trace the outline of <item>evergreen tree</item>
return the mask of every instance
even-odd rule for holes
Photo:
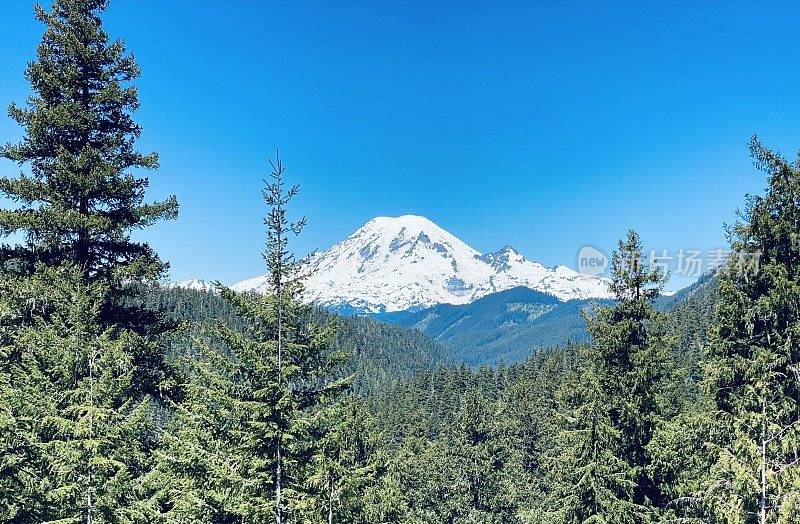
[[[656,431],[648,448],[650,455],[650,469],[653,480],[663,494],[666,505],[664,520],[668,522],[674,521],[696,524],[713,523],[704,507],[702,499],[697,495],[708,480],[708,474],[714,459],[708,452],[710,423],[708,414],[713,410],[712,402],[705,396],[701,396],[696,402],[660,426]],[[685,400],[694,399],[693,394]]]
[[[207,349],[203,358],[194,364],[196,370],[192,382],[186,386],[187,400],[179,409],[160,468],[172,489],[163,495],[163,510],[169,521],[182,522],[189,518],[212,522],[251,521],[301,522],[315,511],[320,497],[328,497],[328,491],[308,492],[310,469],[319,439],[324,439],[323,413],[353,378],[333,379],[335,368],[344,362],[345,354],[331,349],[336,327],[331,321],[321,325],[309,320],[310,307],[302,301],[303,266],[288,252],[288,233],[300,233],[305,220],[290,225],[286,217],[285,206],[297,192],[297,186],[284,190],[282,164],[278,161],[273,165],[272,180],[263,194],[270,209],[266,221],[268,237],[265,255],[271,287],[265,295],[239,294],[219,285],[219,291],[240,320],[237,326],[218,324],[211,333],[224,349],[226,360]]]
[[[474,374],[468,368],[442,369],[403,387],[407,396],[384,410],[401,413],[407,422],[402,428],[402,442],[395,448],[390,446],[392,459],[389,474],[382,477],[382,504],[395,510],[390,515],[402,522],[504,523],[517,522],[517,508],[520,499],[517,482],[521,469],[519,454],[513,442],[513,426],[508,413],[502,411],[502,403],[488,398],[477,384],[495,384],[501,375],[487,368]],[[442,420],[428,419],[423,410],[415,410],[422,397],[438,409],[439,400],[455,398],[456,410],[451,409]],[[494,379],[488,380],[491,373],[496,375]]]
[[[457,486],[463,487],[458,496],[462,501],[456,522],[507,523],[517,522],[516,518],[518,499],[517,489],[512,479],[520,474],[519,463],[509,440],[511,433],[507,420],[496,402],[487,401],[483,390],[469,389],[462,398],[455,432],[448,432],[449,449],[447,453],[457,474]]]
[[[314,491],[323,495],[320,499],[321,504],[318,513],[327,524],[342,523],[355,524],[377,522],[371,518],[376,513],[371,506],[380,505],[380,495],[377,484],[381,468],[382,458],[379,453],[380,440],[372,415],[365,409],[359,399],[351,397],[325,411],[322,428],[326,431],[317,445],[312,464],[312,473],[308,483]]]
[[[54,269],[38,263],[33,274],[25,278],[3,281],[5,299],[27,306],[15,310],[29,317],[27,322],[14,330],[5,349],[17,353],[7,366],[8,382],[3,400],[3,412],[14,424],[3,441],[10,453],[3,481],[9,488],[5,495],[13,500],[3,516],[9,522],[77,522],[119,523],[145,522],[143,501],[145,497],[142,480],[151,467],[150,457],[155,440],[151,417],[152,399],[138,392],[133,353],[151,343],[136,333],[103,326],[99,316],[108,289],[100,282],[85,284],[81,269],[71,265]]]
[[[250,385],[243,385],[250,375],[264,373],[263,369],[253,366],[252,353],[240,357],[239,364],[209,348],[205,340],[200,340],[186,361],[190,378],[183,386],[183,398],[175,408],[175,413],[162,437],[162,447],[156,451],[157,468],[147,479],[148,488],[155,493],[150,515],[151,521],[172,523],[189,522],[230,523],[240,522],[250,510],[247,506],[249,493],[245,491],[245,461],[247,457],[241,449],[241,442],[249,428],[244,402],[237,402],[243,395],[241,390]]]
[[[561,415],[568,409],[561,390],[569,373],[575,369],[579,347],[570,345],[566,348],[554,348],[539,359],[531,359],[515,368],[521,369],[519,375],[509,382],[505,396],[510,414],[510,422],[513,433],[513,445],[519,455],[521,471],[516,473],[515,481],[520,491],[520,512],[523,522],[536,522],[536,515],[542,513],[553,500],[548,494],[556,491],[556,485],[563,486],[566,482],[563,475],[553,473],[560,467],[558,446],[564,442],[559,440],[559,428],[564,427]]]
[[[640,239],[634,231],[629,231],[626,241],[620,241],[618,249],[613,256],[610,289],[616,301],[615,306],[596,309],[594,316],[587,316],[587,325],[594,342],[590,347],[590,359],[593,363],[601,386],[609,395],[611,421],[622,434],[622,458],[636,470],[636,487],[633,500],[638,504],[661,504],[661,495],[647,473],[649,462],[647,447],[661,418],[663,405],[660,401],[669,360],[666,343],[662,336],[660,323],[664,320],[652,305],[663,288],[666,277],[658,266],[649,266],[643,254]]]
[[[14,343],[17,325],[25,310],[16,287],[7,279],[1,279],[0,284],[0,522],[31,522],[37,513],[40,497],[35,497],[37,476],[30,471],[29,464],[33,455],[32,444],[35,440],[28,425],[23,425],[22,419],[26,408],[35,413],[40,408],[28,401],[40,398],[26,399],[21,389],[14,381],[14,371],[19,361],[19,349]]]
[[[585,317],[593,342],[584,349],[585,365],[577,372],[577,385],[571,386],[567,396],[566,408],[560,411],[565,416],[559,436],[559,446],[565,446],[556,460],[567,465],[567,489],[561,496],[562,502],[554,502],[569,512],[579,522],[646,522],[654,515],[650,508],[661,503],[660,492],[649,474],[650,462],[648,447],[660,418],[659,396],[668,356],[655,324],[659,317],[652,303],[658,297],[665,278],[659,269],[648,267],[638,235],[631,230],[612,257],[612,273],[609,287],[616,301],[614,306],[599,307]]]
[[[25,73],[33,91],[26,108],[10,105],[9,115],[25,129],[22,142],[0,147],[0,156],[29,169],[16,178],[0,177],[0,193],[18,207],[0,210],[0,235],[21,240],[19,244],[0,246],[0,277],[3,299],[0,374],[0,436],[3,448],[4,517],[16,522],[59,520],[65,522],[131,522],[142,520],[140,479],[148,469],[153,439],[154,399],[162,393],[168,371],[161,348],[151,336],[164,327],[150,313],[129,302],[140,282],[154,283],[166,267],[148,245],[131,242],[129,234],[162,219],[174,218],[178,208],[174,198],[155,204],[143,204],[148,179],[132,176],[130,169],[157,167],[157,155],[141,155],[133,146],[141,131],[130,115],[138,108],[137,91],[130,83],[140,71],[121,41],[110,42],[99,19],[108,2],[100,0],[56,0],[50,13],[36,6],[36,17],[47,26],[35,59]]]
[[[726,523],[759,524],[797,522],[800,514],[800,163],[791,163],[765,147],[754,137],[749,146],[757,167],[767,173],[769,184],[765,196],[751,196],[742,219],[729,230],[733,257],[719,275],[719,298],[716,321],[706,350],[705,385],[714,402],[711,438],[714,464],[705,484],[704,495],[714,518]]]
[[[613,401],[610,394],[602,387],[600,377],[590,364],[566,374],[557,395],[558,408],[557,415],[558,432],[553,447],[544,454],[543,462],[549,471],[545,496],[540,506],[533,509],[526,517],[526,522],[540,524],[557,522],[567,524],[592,524],[596,523],[619,524],[639,524],[650,521],[648,508],[634,502],[634,493],[637,486],[637,473],[635,468],[628,464],[620,452],[624,435],[613,423],[610,407]]]
[[[153,204],[142,203],[149,179],[136,177],[129,172],[133,168],[153,169],[157,167],[157,153],[143,154],[136,151],[134,144],[142,130],[130,116],[139,106],[137,91],[129,82],[140,75],[139,68],[121,40],[110,42],[99,17],[107,7],[108,0],[55,0],[50,13],[36,6],[36,18],[46,25],[46,32],[38,48],[37,59],[29,64],[26,75],[34,93],[25,108],[11,104],[9,115],[25,129],[23,142],[1,146],[0,156],[30,168],[30,173],[22,173],[16,178],[0,178],[0,194],[19,205],[17,209],[0,210],[0,232],[4,237],[18,232],[24,235],[24,245],[0,248],[0,265],[14,259],[24,271],[31,272],[37,260],[54,268],[68,261],[81,269],[84,280],[107,279],[117,287],[128,282],[146,280],[155,282],[166,266],[147,244],[131,242],[129,235],[132,230],[144,228],[161,219],[172,219],[178,214],[175,197]]]

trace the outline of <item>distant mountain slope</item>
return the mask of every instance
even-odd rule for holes
[[[539,350],[565,344],[569,341],[582,342],[590,339],[580,312],[594,303],[604,305],[613,304],[610,299],[560,301],[553,296],[523,287],[518,287],[489,295],[466,305],[443,304],[420,310],[379,314],[374,316],[384,321],[419,330],[442,344],[456,360],[474,366],[490,364],[519,362]],[[697,361],[699,348],[706,339],[708,326],[713,317],[713,308],[716,294],[716,278],[707,275],[671,296],[660,296],[656,303],[657,308],[670,314],[668,329],[674,337],[681,360]]]
[[[673,295],[659,297],[655,306],[664,311],[670,311],[682,303],[691,302],[702,302],[706,304],[714,299],[716,295],[716,285],[717,280],[715,275],[711,273],[706,273],[700,277],[697,281],[690,285],[677,291]]]
[[[542,349],[563,345],[568,341],[586,341],[589,337],[580,311],[594,303],[611,304],[609,299],[561,301],[551,295],[523,287],[518,287],[487,295],[469,304],[460,305],[440,304],[426,309],[373,314],[373,318],[346,316],[339,318],[342,329],[337,343],[351,349],[354,356],[348,369],[359,372],[359,388],[373,390],[385,383],[449,361],[464,362],[473,366],[517,362]],[[694,284],[670,296],[659,297],[656,306],[669,314],[668,329],[675,342],[675,350],[683,367],[695,368],[705,342],[716,298],[716,278],[707,274]],[[163,290],[153,296],[160,308],[180,320],[204,320],[227,315],[224,301],[211,293],[175,288]]]
[[[335,317],[340,327],[335,343],[337,347],[347,349],[352,356],[342,372],[346,374],[357,373],[355,388],[360,391],[369,392],[379,390],[397,379],[411,376],[419,372],[453,362],[441,345],[422,333],[401,326],[391,325],[366,317]],[[158,290],[147,290],[142,298],[149,308],[163,312],[168,319],[189,324],[188,335],[175,337],[171,342],[171,355],[184,354],[191,343],[189,336],[196,333],[198,324],[222,320],[236,325],[237,321],[228,303],[216,294],[196,289],[162,288]],[[314,310],[313,314],[320,320],[336,315],[320,310]]]
[[[332,310],[354,313],[381,313],[424,308],[439,304],[466,304],[495,292],[522,286],[548,293],[562,300],[595,297],[608,297],[605,280],[583,275],[565,266],[550,268],[527,260],[510,246],[493,253],[482,254],[426,218],[412,215],[398,217],[379,217],[371,220],[346,239],[314,257],[310,262],[312,272],[306,283],[306,298]],[[262,276],[240,282],[232,286],[235,290],[263,292],[267,284],[266,278]]]
[[[439,305],[416,312],[401,312],[378,315],[380,319],[403,326],[417,329],[441,343],[458,360],[473,366],[503,362],[512,363],[522,360],[538,350],[564,344],[568,341],[588,341],[588,336],[580,311],[591,304],[592,300],[574,300],[563,302],[552,296],[523,287],[518,287],[492,294],[466,305]],[[610,303],[607,299],[598,303]]]

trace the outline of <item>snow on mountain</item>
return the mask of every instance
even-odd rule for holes
[[[426,218],[412,215],[399,217],[378,217],[371,220],[343,241],[318,254],[309,262],[313,271],[306,283],[306,298],[327,307],[350,309],[365,312],[387,312],[426,307],[440,303],[465,304],[491,293],[515,287],[522,286],[549,293],[562,300],[593,297],[604,298],[609,296],[604,279],[586,276],[564,266],[549,268],[527,260],[510,246],[493,253],[482,254]],[[239,291],[264,292],[267,288],[266,278],[261,276],[234,284],[232,288]]]
[[[213,284],[202,279],[192,278],[192,279],[176,282],[171,282],[165,286],[169,289],[181,288],[184,289],[189,289],[207,292],[215,291],[215,288]]]

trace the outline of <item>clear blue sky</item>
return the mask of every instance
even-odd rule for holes
[[[722,224],[732,220],[746,193],[761,192],[766,180],[753,169],[745,147],[753,132],[791,158],[800,146],[800,10],[793,3],[637,2],[243,2],[114,0],[104,20],[111,36],[124,38],[141,65],[139,121],[144,129],[140,148],[161,153],[161,170],[151,174],[151,199],[175,193],[182,207],[179,220],[159,225],[143,234],[172,265],[171,279],[218,278],[227,283],[263,273],[260,191],[269,156],[280,146],[289,178],[303,187],[293,210],[308,217],[310,226],[294,247],[299,252],[330,246],[376,215],[425,214],[479,250],[488,251],[509,244],[537,262],[575,266],[577,249],[588,243],[609,250],[628,228],[636,228],[650,248],[712,248],[725,246]],[[0,103],[23,102],[29,90],[22,74],[42,34],[29,1],[4,1],[0,35]],[[21,131],[9,118],[0,118],[0,141],[17,140]],[[17,167],[3,161],[0,173],[13,173]]]

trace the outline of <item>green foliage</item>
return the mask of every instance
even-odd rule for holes
[[[336,327],[332,321],[321,325],[309,319],[310,307],[300,301],[303,277],[300,266],[287,251],[287,233],[299,233],[304,221],[289,225],[284,208],[297,191],[296,187],[284,193],[282,178],[283,168],[279,161],[273,165],[273,180],[264,193],[270,211],[266,220],[268,238],[265,256],[270,276],[271,289],[264,295],[236,293],[220,285],[217,289],[238,319],[236,325],[216,324],[209,335],[225,350],[224,356],[206,347],[190,361],[191,371],[185,401],[180,405],[167,435],[157,482],[170,486],[163,495],[163,514],[168,522],[200,521],[227,522],[232,520],[301,522],[314,512],[318,501],[306,489],[315,484],[308,479],[314,458],[326,457],[316,450],[320,442],[326,442],[326,409],[335,409],[334,399],[351,383],[352,377],[332,378],[334,369],[346,360],[344,353],[331,349]]]
[[[303,484],[304,468],[313,453],[311,438],[318,424],[316,408],[345,385],[342,381],[327,384],[324,380],[338,356],[327,351],[332,334],[333,325],[304,325],[286,338],[281,356],[283,382],[278,381],[277,343],[275,333],[274,296],[240,295],[223,289],[223,298],[229,300],[247,328],[241,331],[222,324],[215,326],[211,334],[231,355],[227,358],[208,348],[192,361],[192,379],[186,386],[186,396],[171,424],[162,458],[169,479],[176,478],[164,504],[170,519],[222,522],[235,518],[263,520],[274,511],[275,478],[278,456],[278,438],[283,441],[282,467],[285,478],[295,486]],[[287,492],[286,498],[295,497],[289,504],[301,504],[302,488],[299,493]]]
[[[551,471],[546,504],[529,518],[529,522],[563,522],[631,524],[648,522],[649,516],[647,508],[633,501],[638,479],[636,468],[624,460],[619,452],[624,436],[614,424],[609,409],[613,402],[611,394],[602,387],[598,376],[589,368],[584,368],[568,375],[558,393],[558,433],[554,446],[544,457]]]
[[[136,89],[129,83],[139,75],[138,67],[120,41],[110,42],[98,16],[106,9],[106,1],[55,0],[50,13],[37,6],[35,15],[47,27],[35,59],[25,73],[33,92],[25,108],[12,104],[8,113],[25,130],[22,142],[0,147],[0,156],[30,170],[14,178],[0,178],[0,193],[18,207],[0,210],[0,235],[19,239],[21,244],[0,246],[0,311],[2,335],[0,339],[0,441],[3,448],[0,512],[2,522],[143,522],[147,495],[141,482],[151,466],[162,395],[169,391],[171,373],[156,335],[166,328],[155,315],[137,305],[125,305],[135,282],[155,283],[165,267],[148,245],[130,241],[130,233],[177,214],[175,198],[156,204],[143,204],[147,179],[132,176],[130,169],[157,167],[156,154],[142,155],[133,148],[141,130],[130,117],[138,106]]]
[[[304,314],[304,320],[321,325],[334,323],[338,326],[330,349],[349,354],[349,359],[334,372],[337,377],[356,376],[351,390],[359,394],[367,396],[381,392],[386,386],[399,380],[450,362],[443,348],[423,334],[416,331],[388,324],[366,317],[339,317],[321,309],[314,308]],[[245,325],[236,314],[231,303],[218,294],[179,288],[141,288],[137,299],[145,309],[155,311],[169,322],[179,324],[183,328],[163,339],[170,358],[179,361],[195,354],[208,344],[217,352],[225,355],[229,353],[223,344],[212,338],[204,337],[204,325],[221,323],[241,329]]]
[[[50,13],[37,6],[37,18],[47,26],[36,59],[28,65],[26,76],[34,92],[25,109],[12,104],[8,112],[26,131],[22,143],[0,147],[0,156],[22,165],[30,165],[30,173],[14,178],[0,178],[0,193],[20,205],[17,209],[0,210],[0,234],[6,236],[18,232],[25,234],[25,246],[7,246],[0,250],[0,262],[15,259],[30,271],[37,260],[54,267],[66,262],[73,263],[82,270],[85,278],[106,278],[118,283],[146,279],[154,282],[165,267],[148,245],[131,242],[129,231],[147,227],[161,219],[176,218],[177,203],[174,197],[159,203],[142,203],[149,180],[128,173],[131,168],[157,168],[157,154],[140,154],[133,146],[142,131],[130,116],[138,107],[138,91],[129,83],[141,74],[132,56],[126,55],[123,41],[110,42],[98,16],[106,9],[107,1],[56,0]]]
[[[703,376],[701,362],[710,329],[715,320],[715,308],[718,292],[716,275],[709,273],[700,278],[696,283],[672,297],[668,304],[662,304],[668,312],[669,320],[666,324],[666,333],[676,367],[675,374],[675,386],[681,390],[682,395],[691,406],[701,401],[701,393],[699,384]]]
[[[664,321],[652,305],[663,287],[665,279],[659,268],[649,268],[643,259],[641,242],[635,232],[630,231],[625,241],[621,241],[612,259],[612,276],[610,288],[617,301],[616,306],[596,309],[594,316],[587,316],[588,328],[594,339],[587,357],[602,390],[607,393],[612,423],[621,433],[621,457],[635,470],[637,485],[633,498],[637,504],[660,503],[660,494],[647,476],[646,469],[649,462],[647,446],[659,421],[662,410],[659,400],[669,362],[667,346],[661,335],[659,323]]]
[[[155,442],[153,412],[158,402],[137,385],[137,366],[133,355],[138,352],[147,353],[152,342],[129,330],[103,326],[99,317],[109,289],[101,283],[84,283],[82,270],[74,266],[50,268],[38,264],[34,274],[24,279],[4,278],[2,291],[4,324],[12,326],[4,343],[3,436],[5,471],[3,476],[5,505],[0,515],[5,522],[84,522],[90,515],[94,522],[123,523],[145,521],[141,502],[144,498],[142,479],[149,469]]]
[[[134,149],[141,131],[130,115],[139,107],[134,81],[140,70],[120,40],[111,42],[100,24],[107,0],[55,0],[51,11],[35,10],[47,31],[26,74],[33,91],[25,109],[12,104],[9,115],[25,129],[22,142],[0,147],[0,155],[29,170],[14,178],[0,178],[0,193],[17,207],[0,210],[0,235],[22,242],[0,247],[0,523],[250,523],[640,524],[666,522],[790,524],[800,520],[800,160],[792,164],[753,139],[750,153],[770,178],[766,195],[751,198],[741,220],[729,230],[735,257],[727,267],[673,298],[659,297],[665,276],[647,266],[637,234],[630,232],[613,256],[610,288],[615,298],[588,311],[584,301],[561,302],[524,288],[494,294],[466,306],[440,306],[419,312],[383,316],[419,332],[365,318],[341,318],[301,302],[305,266],[289,253],[289,240],[306,222],[289,222],[285,210],[298,188],[284,188],[282,162],[276,161],[263,195],[268,206],[265,260],[270,276],[266,295],[238,294],[219,285],[216,294],[151,288],[167,266],[147,244],[131,241],[131,232],[177,215],[176,199],[146,204],[147,179],[134,177],[131,170],[157,168],[157,156]],[[445,350],[469,365],[492,363],[496,367],[453,366]]]
[[[402,522],[472,522],[495,523],[517,522],[517,506],[520,501],[518,483],[521,479],[519,455],[515,452],[509,420],[504,414],[496,412],[502,404],[485,396],[486,390],[469,388],[463,391],[441,391],[440,394],[453,394],[459,396],[459,408],[452,421],[434,428],[435,435],[427,437],[421,427],[404,436],[398,450],[392,454],[402,497]]]
[[[713,401],[711,441],[714,462],[703,491],[704,500],[722,523],[767,523],[790,522],[797,516],[800,487],[800,345],[797,340],[800,333],[800,249],[800,165],[789,162],[764,147],[754,138],[749,146],[757,166],[769,174],[769,186],[764,197],[751,197],[741,220],[730,229],[732,261],[719,275],[719,298],[716,323],[713,327],[704,364],[705,385]],[[746,264],[757,259],[758,268]]]
[[[558,408],[560,420],[556,453],[551,459],[562,483],[556,485],[551,500],[559,519],[564,521],[634,523],[649,522],[655,514],[654,508],[661,504],[661,494],[649,474],[650,458],[648,447],[661,418],[660,398],[668,359],[666,345],[659,335],[660,316],[653,305],[666,279],[659,270],[649,268],[643,259],[641,243],[635,232],[631,231],[612,256],[612,274],[609,287],[616,299],[615,305],[596,308],[585,316],[593,341],[583,349],[581,362],[574,374],[569,375],[559,396],[562,407]]]
[[[347,522],[352,524],[378,522],[382,519],[380,504],[382,497],[378,485],[379,479],[386,466],[385,457],[381,452],[382,444],[376,421],[360,399],[351,397],[324,413],[321,427],[323,434],[311,460],[308,487],[315,492],[321,494],[317,499],[316,518],[323,517],[325,522]]]

